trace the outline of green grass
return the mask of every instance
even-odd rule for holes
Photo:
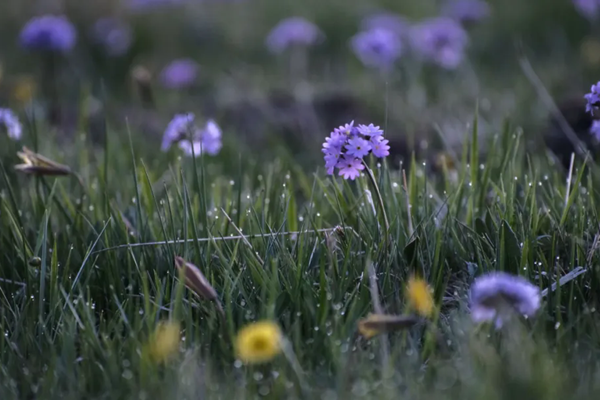
[[[39,140],[41,153],[71,166],[84,179],[82,188],[75,179],[26,176],[13,171],[16,147],[3,149],[0,223],[0,398],[223,398],[476,398],[595,398],[600,392],[598,294],[598,211],[600,169],[592,162],[575,161],[570,187],[565,176],[545,154],[525,154],[522,133],[509,125],[489,138],[485,159],[478,151],[476,122],[455,170],[432,174],[428,166],[414,160],[406,172],[406,188],[400,171],[392,166],[371,164],[389,222],[389,238],[375,191],[366,176],[352,183],[326,177],[321,167],[307,173],[285,158],[256,165],[251,156],[235,158],[200,157],[195,161],[163,155],[126,132],[109,131],[105,148],[93,148],[84,135],[76,141],[77,152],[61,153],[53,140]],[[521,275],[545,289],[579,265],[588,271],[548,294],[538,317],[496,332],[490,327],[473,327],[466,309],[467,290],[475,276],[495,269]],[[368,341],[357,337],[356,321],[374,310],[367,269],[371,263],[376,271],[379,298],[386,313],[406,312],[404,286],[410,274],[422,275],[432,286],[441,315],[430,323]],[[303,372],[282,357],[264,366],[248,367],[236,363],[232,342],[239,327],[258,319],[273,319],[281,325]],[[166,365],[155,365],[143,356],[143,347],[159,321],[171,318],[182,322],[181,352]],[[198,265],[219,294],[227,317],[222,321],[214,306],[184,289],[173,264],[177,254]]]
[[[565,0],[491,0],[493,19],[468,31],[472,41],[464,64],[452,73],[421,65],[408,53],[386,79],[365,69],[350,51],[348,41],[373,3],[416,21],[435,14],[439,1],[400,2],[389,0],[253,0],[237,4],[217,4],[139,14],[123,14],[115,2],[66,0],[61,8],[79,28],[78,49],[60,60],[57,82],[65,111],[79,117],[63,131],[50,127],[40,113],[35,121],[25,121],[24,108],[10,95],[19,74],[30,75],[39,86],[33,105],[44,107],[41,57],[17,48],[17,31],[34,12],[29,4],[0,3],[0,40],[0,106],[17,110],[26,124],[23,142],[14,142],[0,135],[0,399],[254,399],[558,399],[597,399],[600,394],[600,168],[592,158],[575,157],[571,171],[565,171],[543,147],[541,138],[552,100],[581,96],[597,78],[598,60],[581,44],[590,38],[597,47],[593,27]],[[369,160],[373,174],[350,182],[326,176],[318,147],[331,128],[325,122],[297,124],[307,113],[264,101],[275,92],[294,95],[286,58],[266,54],[263,38],[281,17],[304,15],[319,25],[328,40],[311,50],[306,85],[318,99],[338,93],[355,103],[359,116],[384,127],[388,138],[404,138],[422,153],[399,164]],[[468,291],[475,277],[496,269],[523,276],[547,292],[537,317],[506,325],[502,330],[472,324],[468,308]],[[160,136],[173,113],[185,111],[213,118],[223,127],[225,147],[217,157],[181,158],[176,150],[160,153]],[[366,341],[357,333],[357,321],[373,312],[378,301],[386,314],[410,313],[404,287],[412,275],[422,276],[433,289],[437,312],[430,321]],[[199,83],[188,91],[168,92],[152,82],[157,109],[143,111],[129,72],[142,64],[156,77],[171,58],[190,56],[201,64]],[[236,359],[233,343],[239,328],[262,318],[278,322],[293,351],[261,366],[243,366]],[[135,28],[135,44],[126,58],[109,60],[91,46],[86,31],[99,15],[119,14]],[[158,365],[147,357],[146,347],[160,321],[172,319],[182,324],[180,351],[167,363]],[[78,177],[31,177],[14,170],[22,144],[73,169]],[[225,314],[183,286],[173,260],[177,255],[198,266],[217,292]],[[248,103],[278,118],[234,113]],[[455,166],[432,166],[432,155],[442,149]]]

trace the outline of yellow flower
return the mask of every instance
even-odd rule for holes
[[[414,310],[419,314],[426,317],[431,316],[434,310],[434,302],[431,290],[426,282],[419,278],[410,277],[407,287],[407,295],[409,303]]]
[[[25,76],[23,77],[19,77],[14,85],[12,93],[13,98],[17,101],[23,104],[27,104],[34,98],[36,87],[35,81],[30,77]]]
[[[242,362],[250,364],[255,363],[262,363],[270,360],[280,353],[282,344],[282,335],[279,327],[276,323],[269,321],[263,321],[251,324],[241,329],[238,333],[236,341],[236,346],[237,356]]]
[[[154,362],[161,363],[166,361],[179,350],[180,338],[180,327],[179,323],[172,321],[160,323],[151,337],[148,344],[148,349],[150,356]]]

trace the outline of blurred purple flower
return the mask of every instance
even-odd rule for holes
[[[186,114],[181,114],[175,115],[171,122],[169,124],[163,136],[161,147],[161,151],[167,151],[173,143],[179,142],[185,138],[195,134],[195,128],[194,124],[195,116],[191,112]]]
[[[540,307],[541,303],[541,296],[539,288],[522,277],[516,276],[501,272],[495,272],[483,276],[475,280],[470,291],[471,314],[473,321],[478,322],[494,321],[497,328],[502,326],[506,318],[510,317],[510,313],[515,311],[524,316],[529,317],[534,316]]]
[[[191,86],[197,77],[199,67],[197,63],[190,59],[180,59],[172,62],[163,69],[160,75],[160,80],[163,86],[170,89],[179,89]]]
[[[400,15],[388,12],[379,12],[370,15],[364,18],[361,23],[361,30],[366,31],[377,29],[383,29],[388,30],[396,34],[400,37],[407,33],[410,25],[406,19]]]
[[[596,139],[596,140],[600,141],[600,120],[594,120],[591,127],[590,128],[590,134],[592,134]]]
[[[381,158],[389,155],[389,146],[387,146],[388,141],[383,139],[383,132],[379,127],[372,124],[355,127],[353,122],[335,128],[325,140],[322,150],[324,154],[325,166],[328,174],[333,175],[335,168],[339,168],[339,175],[345,178],[354,180],[364,168],[362,161],[363,157],[367,156],[371,152],[377,157]]]
[[[76,42],[77,33],[74,27],[68,19],[64,16],[47,15],[33,18],[22,28],[20,35],[20,42],[23,47],[31,50],[46,51],[67,52],[73,48]]]
[[[339,171],[339,175],[345,179],[349,179],[353,180],[360,175],[360,171],[364,169],[364,165],[362,164],[362,160],[357,158],[344,158],[339,161],[338,165]]]
[[[370,141],[372,152],[375,157],[382,158],[387,157],[389,154],[390,146],[388,145],[389,141],[385,139],[381,136],[373,136]]]
[[[597,110],[600,105],[600,82],[599,82],[591,86],[590,92],[584,96],[587,102],[586,107],[586,111],[591,113],[593,115],[594,111]]]
[[[209,120],[203,130],[197,130],[195,135],[192,141],[188,140],[183,140],[179,142],[179,146],[187,156],[198,156],[204,152],[210,155],[216,155],[222,147],[221,131],[218,125],[213,120]]]
[[[491,11],[489,4],[487,2],[480,0],[447,0],[442,9],[442,14],[463,23],[474,23],[488,17]]]
[[[315,24],[301,17],[291,17],[282,20],[272,29],[266,39],[266,45],[269,50],[274,53],[280,53],[292,46],[310,46],[315,44],[319,41],[323,39],[324,35]]]
[[[354,52],[364,65],[370,67],[375,67],[387,70],[391,68],[396,60],[402,55],[402,45],[399,36],[389,30],[381,28],[377,28],[367,31],[360,32],[351,39],[351,46]]]
[[[597,18],[600,12],[600,0],[573,0],[573,3],[578,12],[583,16],[589,19],[593,19]]]
[[[464,56],[465,49],[468,43],[468,35],[459,23],[449,18],[443,17],[439,17],[426,20],[411,28],[410,37],[412,47],[426,59],[446,69],[454,69],[460,64]]]
[[[8,137],[14,140],[19,140],[22,136],[22,126],[19,121],[16,115],[10,109],[0,108],[0,126],[3,126],[7,133]]]
[[[92,34],[95,41],[103,46],[108,55],[113,56],[120,56],[126,53],[130,48],[132,41],[132,32],[130,27],[124,22],[114,18],[107,17],[97,20],[93,27]]]

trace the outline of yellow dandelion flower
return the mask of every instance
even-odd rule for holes
[[[180,327],[179,323],[172,321],[160,323],[151,337],[147,347],[152,360],[158,363],[161,363],[166,361],[179,350],[180,338]]]
[[[412,308],[419,314],[426,317],[431,316],[434,310],[434,301],[431,289],[425,281],[419,278],[412,277],[409,280],[407,287],[407,294],[408,300]]]
[[[280,328],[276,323],[269,321],[264,321],[251,324],[241,329],[238,333],[236,341],[236,348],[237,356],[242,362],[250,364],[267,362],[272,359],[281,352],[282,342],[282,334]]]

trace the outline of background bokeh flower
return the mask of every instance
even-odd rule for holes
[[[31,19],[23,28],[20,35],[20,42],[23,47],[32,50],[45,51],[68,52],[75,46],[77,34],[75,28],[71,22],[64,16],[45,15]]]
[[[164,87],[171,89],[182,89],[191,86],[195,81],[197,77],[199,68],[198,64],[193,60],[185,58],[185,59],[174,60],[163,69],[160,74],[160,81]]]
[[[97,20],[93,27],[92,32],[93,37],[96,42],[101,45],[109,56],[120,56],[126,53],[130,48],[133,39],[131,27],[124,22],[118,19],[110,17],[106,17]]]
[[[21,139],[22,135],[22,126],[18,118],[11,109],[0,108],[0,127],[4,128],[9,138],[16,140]]]
[[[411,28],[410,37],[412,48],[426,60],[434,63],[446,69],[455,69],[462,61],[464,57],[466,47],[469,41],[467,34],[458,22],[446,17],[439,17],[423,21]]]
[[[276,323],[269,321],[261,321],[246,326],[238,332],[236,340],[236,349],[237,357],[243,362],[249,364],[254,364],[263,363],[271,360],[281,352],[283,336],[279,327]]]
[[[266,44],[268,49],[274,53],[280,53],[293,46],[310,46],[315,44],[324,37],[320,29],[313,23],[301,17],[290,17],[279,22],[272,30],[266,38]]]
[[[381,68],[383,70],[390,70],[395,62],[402,54],[402,46],[400,38],[397,34],[390,30],[382,28],[375,28],[370,30],[361,32],[354,36],[351,40],[351,46],[354,52],[365,66]]]

